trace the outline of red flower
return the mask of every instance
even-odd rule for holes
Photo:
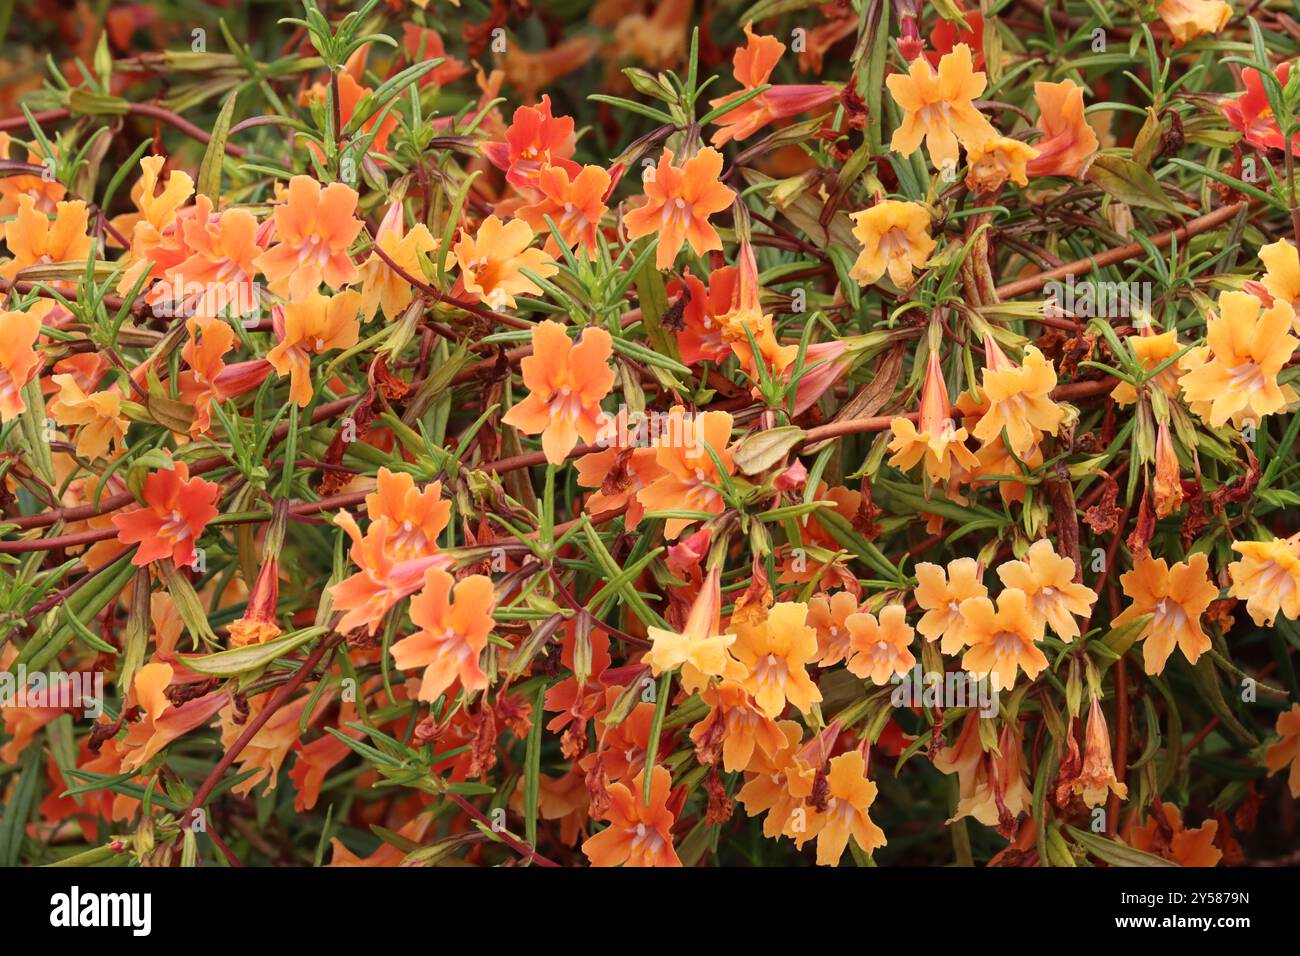
[[[1256,146],[1267,149],[1284,149],[1285,142],[1272,112],[1259,70],[1246,68],[1241,75],[1246,90],[1241,96],[1221,102],[1220,109],[1230,125],[1242,133],[1246,141]],[[1275,68],[1275,76],[1280,86],[1285,87],[1289,79],[1290,63],[1282,63]],[[1300,132],[1292,136],[1291,149],[1293,155],[1300,155]]]

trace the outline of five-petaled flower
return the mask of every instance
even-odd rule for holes
[[[359,272],[348,251],[364,225],[355,215],[359,194],[349,186],[336,182],[324,187],[309,176],[295,176],[290,180],[285,201],[276,205],[273,214],[276,232],[276,242],[255,260],[273,292],[288,296],[291,301],[302,301],[317,291],[322,281],[335,291],[357,280]]]
[[[679,167],[674,165],[674,152],[665,148],[656,168],[648,169],[644,180],[645,202],[623,216],[628,236],[633,239],[648,235],[657,235],[656,267],[661,270],[670,268],[684,243],[688,242],[696,255],[701,256],[707,252],[722,249],[721,239],[708,219],[732,204],[736,195],[719,180],[723,162],[722,154],[707,146]]]
[[[472,575],[454,583],[451,574],[432,566],[425,573],[423,588],[410,602],[410,618],[419,630],[392,645],[392,653],[395,665],[402,670],[424,667],[418,694],[419,700],[434,701],[458,680],[465,691],[470,693],[487,688],[487,678],[479,665],[479,657],[486,646],[493,627],[492,611],[495,604],[491,579],[483,575]]]
[[[142,497],[143,507],[116,514],[111,521],[118,530],[117,540],[125,545],[139,545],[131,562],[141,567],[169,557],[177,567],[192,567],[197,560],[195,542],[206,526],[219,513],[215,505],[221,490],[217,484],[190,475],[188,464],[177,460],[172,468],[153,471],[145,478]]]
[[[970,148],[984,143],[996,134],[996,130],[972,103],[985,90],[985,73],[972,70],[972,54],[969,45],[961,43],[940,59],[936,72],[925,59],[919,58],[911,63],[907,74],[892,74],[885,78],[887,87],[904,114],[903,120],[893,135],[890,148],[906,156],[914,152],[924,139],[932,163],[937,169],[955,172],[959,156],[958,142]]]
[[[594,326],[587,327],[576,344],[570,340],[563,325],[547,319],[539,324],[532,331],[533,354],[521,360],[521,373],[529,394],[509,410],[502,420],[529,435],[541,434],[544,453],[551,464],[561,465],[580,439],[586,442],[594,441],[603,421],[600,403],[613,387],[614,373],[609,364],[612,353],[612,337],[605,329]]]
[[[874,284],[887,273],[896,287],[905,288],[910,284],[915,270],[923,268],[938,243],[930,236],[931,214],[919,203],[894,200],[882,200],[869,208],[853,214],[853,235],[863,247],[849,273],[862,286]]]

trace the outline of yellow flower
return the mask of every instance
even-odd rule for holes
[[[994,192],[1010,180],[1021,186],[1028,185],[1026,163],[1038,156],[1038,150],[1023,142],[996,134],[968,150],[968,174],[966,180],[967,187],[977,192]]]
[[[719,568],[711,569],[691,607],[686,623],[680,633],[656,627],[648,627],[647,632],[652,642],[652,649],[643,658],[651,666],[654,676],[682,667],[682,686],[689,692],[698,691],[707,683],[707,677],[722,677],[728,670],[728,665],[736,665],[726,650],[736,639],[734,634],[722,632],[719,621],[721,603]]]
[[[1234,542],[1231,547],[1242,556],[1240,560],[1229,564],[1228,569],[1232,584],[1228,595],[1246,601],[1249,614],[1256,625],[1271,627],[1279,611],[1288,619],[1295,620],[1300,617],[1300,557],[1297,553],[1298,542],[1296,537],[1265,542]]]
[[[1097,597],[1095,592],[1074,580],[1076,569],[1072,559],[1058,555],[1049,539],[1040,539],[1029,548],[1022,560],[1009,561],[997,567],[997,572],[1005,587],[1019,589],[1025,593],[1031,611],[1068,644],[1080,633],[1075,617],[1087,618]]]
[[[1168,566],[1164,559],[1154,559],[1149,556],[1136,559],[1133,570],[1121,575],[1120,582],[1124,592],[1133,603],[1113,620],[1112,625],[1117,627],[1148,614],[1154,615],[1136,639],[1143,641],[1144,668],[1147,674],[1157,675],[1163,672],[1167,660],[1175,647],[1179,647],[1189,662],[1195,664],[1202,653],[1210,648],[1211,641],[1200,624],[1201,616],[1220,591],[1208,578],[1208,559],[1204,553],[1196,553],[1186,562]]]
[[[950,481],[954,464],[970,472],[978,467],[977,456],[965,445],[967,431],[955,425],[937,351],[931,351],[928,362],[926,379],[923,385],[919,418],[920,429],[908,419],[900,416],[889,422],[893,437],[888,446],[893,454],[888,463],[906,472],[923,460],[927,477],[934,483]]]
[[[361,285],[361,312],[368,323],[381,306],[387,321],[395,321],[414,298],[414,293],[410,282],[391,268],[376,252],[372,251],[369,258],[359,269]],[[418,255],[436,249],[437,242],[423,223],[416,224],[409,232],[404,233],[401,203],[394,203],[385,215],[376,233],[375,244],[391,260],[407,274],[418,279],[423,277]]]
[[[852,214],[854,222],[853,235],[862,245],[862,250],[850,271],[850,276],[864,286],[875,283],[887,272],[896,286],[904,287],[911,283],[914,269],[922,268],[938,243],[929,235],[931,215],[920,203],[883,200],[868,209]]]
[[[1292,331],[1300,331],[1300,254],[1292,243],[1283,238],[1260,248],[1259,257],[1266,270],[1260,283],[1274,300],[1284,302],[1291,306],[1294,314]]]
[[[1204,34],[1216,34],[1224,28],[1232,16],[1232,8],[1222,0],[1163,0],[1157,8],[1157,14],[1169,28],[1176,46],[1181,46]]]
[[[1157,334],[1144,330],[1144,335],[1127,337],[1126,342],[1145,371],[1150,372],[1178,353],[1182,349],[1175,330]],[[1169,365],[1153,378],[1147,380],[1146,384],[1160,389],[1170,398],[1176,397],[1179,390],[1180,364],[1175,362]],[[1123,407],[1137,402],[1137,392],[1134,386],[1126,382],[1119,382],[1111,393],[1111,397]]]
[[[754,698],[756,704],[763,713],[774,719],[780,716],[788,701],[804,712],[822,699],[821,692],[807,674],[806,666],[818,656],[817,632],[806,624],[807,604],[784,602],[773,605],[765,617],[757,620],[731,621],[738,633],[731,652],[745,667],[748,675],[741,682]]]
[[[1036,446],[1042,434],[1056,434],[1064,418],[1064,409],[1051,399],[1050,394],[1057,384],[1057,377],[1053,366],[1035,346],[1026,347],[1023,365],[1017,366],[1004,355],[990,336],[985,336],[987,366],[983,372],[983,391],[989,407],[974,427],[974,436],[986,443],[996,440],[1005,428],[1010,442],[1010,450],[1022,459]]]
[[[995,691],[1012,687],[1021,668],[1032,681],[1047,665],[1048,660],[1036,644],[1043,636],[1043,620],[1031,611],[1026,594],[1017,588],[1008,588],[999,595],[996,609],[988,597],[972,597],[962,602],[961,612],[966,624],[966,640],[970,646],[963,657],[962,666],[979,677],[990,674]]]
[[[1219,300],[1220,314],[1211,313],[1206,323],[1210,359],[1189,372],[1180,380],[1184,394],[1191,403],[1208,403],[1208,423],[1217,429],[1231,420],[1239,428],[1247,419],[1258,423],[1262,417],[1278,412],[1298,398],[1291,386],[1279,386],[1277,376],[1290,358],[1300,340],[1290,334],[1294,313],[1290,303],[1277,302],[1266,311],[1258,298],[1246,292],[1230,291],[1222,294]],[[1193,411],[1200,415],[1205,406],[1192,405]]]
[[[957,45],[940,59],[937,73],[922,56],[912,61],[907,74],[893,74],[886,78],[887,87],[904,114],[903,120],[891,139],[891,148],[905,156],[914,152],[924,139],[933,165],[939,169],[957,167],[959,141],[969,149],[996,136],[998,132],[972,104],[985,90],[985,73],[973,71],[971,48],[964,43]]]
[[[988,591],[981,581],[980,566],[974,558],[959,558],[949,563],[946,573],[939,565],[924,562],[916,565],[917,587],[912,594],[917,604],[925,612],[916,629],[930,642],[943,638],[939,649],[946,654],[955,654],[967,645],[965,620],[961,612],[961,604],[968,598],[987,597]]]
[[[826,779],[829,793],[824,810],[814,813],[808,823],[808,835],[815,835],[817,844],[817,865],[835,866],[841,858],[851,836],[862,851],[868,854],[887,843],[884,833],[869,817],[868,810],[878,794],[876,785],[867,778],[865,760],[859,751],[853,750],[831,759]]]
[[[77,426],[76,451],[78,455],[91,461],[107,455],[111,443],[120,451],[123,447],[128,424],[121,414],[121,395],[114,389],[87,394],[78,383],[75,376],[70,374],[54,375],[52,380],[60,392],[49,402],[48,411],[58,424],[65,426]]]

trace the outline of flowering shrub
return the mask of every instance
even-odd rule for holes
[[[1300,761],[1300,473],[1298,469],[1300,87],[1289,73],[1300,27],[1276,5],[1170,0],[1158,4],[890,2],[506,4],[255,4],[37,5],[6,25],[16,49],[0,89],[0,477],[0,863],[655,866],[903,863],[1020,866],[1216,865],[1296,860]]]

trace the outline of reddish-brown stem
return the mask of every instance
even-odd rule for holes
[[[234,762],[257,733],[303,684],[327,654],[332,652],[343,639],[343,635],[335,633],[324,638],[309,655],[292,678],[278,689],[267,703],[248,723],[241,734],[226,751],[196,792],[183,818],[184,826],[192,825],[195,812],[203,806],[225,772]]]

